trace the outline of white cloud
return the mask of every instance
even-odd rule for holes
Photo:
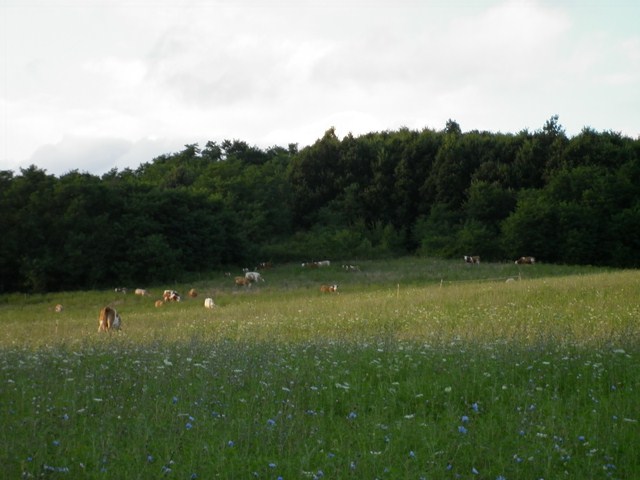
[[[86,168],[96,170],[150,160],[155,156],[180,149],[184,144],[235,137],[260,146],[311,143],[334,125],[339,135],[397,128],[443,128],[447,118],[456,119],[464,129],[518,131],[523,128],[538,128],[556,112],[567,131],[576,133],[585,125],[634,133],[640,130],[637,117],[640,74],[640,38],[634,30],[626,34],[611,30],[616,22],[588,22],[583,18],[591,11],[570,4],[531,0],[485,0],[477,2],[327,0],[323,2],[283,0],[203,2],[196,0],[79,1],[10,1],[2,10],[7,28],[0,38],[5,43],[0,79],[0,168],[22,166],[36,160],[48,166],[60,161],[59,169]],[[616,105],[616,112],[602,111],[606,104]],[[606,9],[606,14],[617,15],[622,11]]]

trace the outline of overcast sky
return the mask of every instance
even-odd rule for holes
[[[516,133],[524,129],[537,130],[554,114],[571,137],[587,126],[599,131],[612,130],[636,139],[640,134],[640,4],[638,0],[347,0],[0,0],[0,169],[15,171],[33,164],[56,176],[75,169],[100,175],[113,168],[134,168],[162,154],[180,151],[185,144],[238,139],[261,148],[296,143],[301,147],[311,144],[333,126],[339,136],[402,128],[442,130],[448,118],[458,122],[463,131],[476,130]]]

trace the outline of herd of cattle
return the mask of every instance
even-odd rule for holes
[[[98,332],[108,332],[121,329],[122,317],[111,305],[100,309]],[[250,288],[252,284],[266,281],[259,271],[249,271],[246,267],[243,271],[244,275],[234,277],[234,283],[236,287],[245,287]],[[182,297],[177,291],[168,289],[163,292],[162,299],[155,301],[155,307],[161,307],[166,303],[182,301]],[[331,266],[330,260],[307,262],[301,264],[301,268],[319,268]],[[320,293],[338,293],[338,284],[321,284]],[[523,256],[514,261],[519,265],[532,265],[536,262],[535,257],[529,256]],[[463,255],[464,263],[480,265],[480,256],[475,256]],[[343,264],[341,268],[348,272],[360,272],[358,265]],[[204,307],[211,310],[216,306],[212,297],[207,297],[204,301]],[[145,289],[138,288],[134,290],[134,294],[140,296],[150,296],[150,292]],[[263,262],[258,265],[255,270],[264,270],[272,267],[272,262]],[[188,293],[189,298],[196,298],[198,294],[197,290],[192,288]],[[115,288],[115,292],[127,294],[128,289],[121,287]],[[62,312],[64,308],[61,304],[57,304],[54,309],[57,313]],[[228,271],[225,276],[230,277],[231,275]]]
[[[531,265],[535,264],[535,257],[529,256],[523,256],[515,260],[515,264],[521,265],[522,264],[527,264]],[[480,256],[472,256],[464,255],[463,258],[465,263],[474,264],[480,264]]]

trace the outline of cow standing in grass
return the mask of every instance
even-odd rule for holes
[[[521,257],[515,261],[515,264],[521,265],[519,264],[528,264],[532,265],[535,264],[535,257],[529,256],[523,256]]]
[[[105,307],[100,311],[99,320],[99,332],[104,331],[108,332],[112,330],[119,330],[121,326],[121,317],[114,308],[110,307]]]

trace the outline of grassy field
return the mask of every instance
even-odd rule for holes
[[[640,272],[565,266],[497,264],[466,265],[461,262],[409,258],[391,261],[359,262],[362,271],[347,273],[338,266],[308,271],[297,265],[280,265],[264,273],[266,281],[248,289],[237,288],[221,271],[185,284],[148,286],[152,297],[116,294],[113,290],[0,296],[0,461],[4,478],[230,478],[297,479],[301,478],[472,479],[640,478]],[[123,330],[112,334],[98,333],[98,311],[111,303],[123,316]],[[174,288],[184,294],[194,286],[201,294],[195,299],[154,307],[164,288]],[[339,283],[339,294],[320,294],[320,283]],[[205,296],[213,297],[218,307],[209,311],[202,306]],[[66,307],[60,314],[53,311],[58,302]]]

